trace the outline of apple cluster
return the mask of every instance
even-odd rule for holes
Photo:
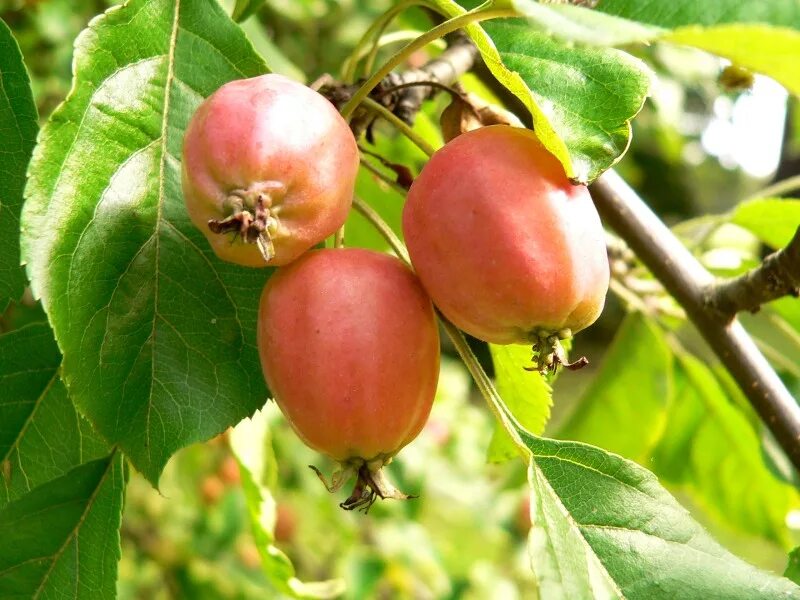
[[[413,270],[396,257],[360,248],[312,249],[342,227],[351,206],[360,153],[348,123],[322,95],[283,76],[270,74],[225,84],[202,103],[190,121],[183,146],[183,190],[188,214],[220,259],[250,267],[279,266],[265,286],[259,306],[257,338],[263,373],[278,405],[300,439],[342,465],[327,485],[333,491],[355,474],[356,486],[342,508],[368,508],[376,497],[406,498],[383,475],[382,467],[419,434],[430,413],[438,380],[440,347],[435,308],[462,330],[484,341],[500,344],[532,344],[541,371],[567,362],[558,342],[591,324],[601,312],[608,286],[609,271],[602,226],[586,187],[570,184],[562,167],[529,130],[502,125],[483,127],[458,136],[433,155],[411,186],[403,214],[403,230]]]

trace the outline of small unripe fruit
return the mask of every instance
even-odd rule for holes
[[[290,505],[283,503],[278,503],[276,509],[276,517],[274,531],[275,541],[279,543],[290,543],[294,537],[297,526],[297,517],[294,511]]]
[[[258,344],[264,375],[276,401],[293,428],[306,444],[340,462],[345,473],[358,473],[357,492],[344,504],[344,508],[368,507],[375,495],[402,497],[384,483],[379,469],[418,434],[428,418],[436,388],[439,369],[439,337],[432,303],[414,274],[398,258],[358,248],[314,250],[275,274],[266,284],[260,303],[258,321]],[[335,477],[333,488],[343,484],[343,477]]]
[[[239,484],[241,479],[239,467],[238,463],[233,456],[226,456],[221,463],[218,470],[218,475],[225,484],[233,486]]]
[[[351,203],[359,160],[357,145],[348,125],[328,100],[309,88],[280,75],[269,74],[226,83],[201,104],[189,123],[183,146],[182,180],[185,202],[191,220],[206,236],[216,254],[223,260],[251,267],[286,264],[336,231],[346,219]]]
[[[403,231],[414,268],[434,302],[447,318],[470,335],[497,344],[530,343],[540,348],[558,346],[558,340],[583,329],[595,321],[602,310],[609,283],[609,271],[604,232],[587,188],[570,184],[560,163],[545,150],[531,131],[500,125],[471,130],[448,143],[431,158],[411,187],[403,214]]]
[[[217,475],[209,475],[202,480],[200,492],[203,502],[207,505],[213,505],[217,503],[225,492],[225,484]]]

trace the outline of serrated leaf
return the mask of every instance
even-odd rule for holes
[[[515,0],[511,3],[520,13],[524,14],[528,22],[548,35],[567,41],[591,45],[614,46],[637,43],[646,43],[657,37],[664,31],[660,28],[647,26],[637,22],[605,14],[596,10],[570,4],[546,4],[529,0]]]
[[[120,556],[119,526],[121,517],[124,482],[122,459],[117,451],[109,456],[77,467],[65,475],[41,486],[0,510],[0,598],[9,599],[69,598],[90,600],[115,597],[117,566]]]
[[[532,352],[530,346],[518,345],[501,346],[490,343],[489,347],[494,365],[496,386],[506,406],[522,425],[529,431],[536,434],[542,433],[549,418],[552,404],[552,389],[544,377],[537,372],[526,371],[523,367],[530,365]],[[519,453],[507,432],[497,422],[487,452],[488,461],[498,462],[517,457]]]
[[[232,13],[232,19],[238,22],[243,21],[255,13],[265,2],[265,0],[236,0]]]
[[[797,58],[800,54],[800,31],[783,27],[772,27],[764,25],[739,24],[708,27],[693,26],[680,28],[663,36],[663,41],[692,46],[729,59],[735,64],[772,77],[795,95],[800,95],[800,70],[797,66]]]
[[[177,449],[198,440],[208,439],[256,410],[267,398],[255,345],[255,326],[258,298],[269,271],[239,267],[217,260],[202,234],[190,224],[180,192],[180,157],[183,134],[189,118],[202,99],[228,80],[258,75],[267,70],[242,33],[213,0],[134,0],[94,20],[76,41],[73,88],[64,104],[54,113],[41,135],[33,160],[23,216],[23,254],[35,294],[41,297],[63,354],[63,374],[74,402],[106,440],[121,447],[139,471],[156,485],[164,464]]]
[[[730,221],[748,230],[773,249],[780,249],[787,245],[800,225],[800,200],[794,199],[765,198],[742,202],[736,207],[730,217]]]
[[[690,431],[684,433],[690,440],[682,457],[675,456],[675,460],[683,459],[685,472],[682,478],[696,501],[718,520],[739,531],[771,540],[785,547],[789,544],[789,532],[786,526],[786,517],[790,511],[800,508],[800,497],[795,489],[777,478],[768,468],[763,458],[759,434],[736,405],[732,403],[710,369],[698,359],[690,355],[680,354],[678,366],[687,384],[675,402],[695,406],[694,411],[702,411],[702,417],[695,422]],[[657,470],[660,462],[656,460],[654,464]]]
[[[270,68],[271,72],[285,75],[299,82],[306,82],[306,74],[286,56],[273,40],[270,33],[257,18],[246,18],[240,25],[255,49],[264,59]]]
[[[520,99],[530,112],[537,135],[545,147],[561,161],[569,178],[582,182],[588,182],[617,162],[629,145],[631,132],[630,121],[642,108],[650,83],[650,71],[641,61],[617,49],[568,46],[532,28],[524,19],[499,19],[470,25],[465,29],[480,51],[486,65],[499,82]],[[436,0],[435,4],[446,14],[453,16],[465,13],[461,7],[447,0]]]
[[[619,50],[606,48],[568,47],[544,34],[532,31],[523,20],[506,19],[485,23],[485,28],[498,50],[504,66],[522,78],[530,94],[526,102],[530,111],[539,111],[568,149],[570,160],[567,175],[581,182],[588,182],[613,165],[627,150],[631,134],[630,121],[641,109],[650,85],[649,71],[639,60]],[[539,137],[550,150],[547,138]],[[534,115],[534,129],[538,121]]]
[[[657,325],[640,313],[632,313],[626,317],[605,357],[600,371],[581,399],[575,411],[558,433],[558,437],[578,440],[597,445],[632,459],[642,462],[659,439],[667,421],[667,409],[673,397],[672,366],[672,355],[662,332]]]
[[[800,598],[800,588],[787,579],[756,569],[725,550],[661,487],[653,475],[635,463],[586,444],[540,438],[519,430],[522,441],[533,453],[529,476],[534,495],[532,514],[534,518],[530,547],[533,565],[542,593],[547,599],[599,598],[707,600],[713,598],[739,600]]]
[[[302,582],[295,575],[295,569],[290,559],[274,545],[274,531],[276,520],[276,504],[269,489],[269,485],[274,485],[277,475],[277,465],[273,454],[267,414],[262,410],[255,413],[252,418],[243,420],[231,432],[231,447],[239,463],[243,486],[254,537],[262,560],[262,568],[269,582],[276,590],[296,598],[332,598],[341,595],[345,589],[343,580],[333,580],[317,582]]]
[[[0,477],[0,507],[18,498],[37,486],[63,475],[78,465],[108,454],[109,448],[94,432],[89,423],[76,413],[58,373],[61,358],[51,331],[47,324],[33,324],[0,336],[0,463],[3,467]]]
[[[766,23],[779,26],[796,27],[800,26],[800,4],[795,0],[762,0],[758,2],[743,2],[739,0],[715,0],[711,2],[699,2],[695,0],[672,0],[668,3],[661,0],[602,0],[597,6],[596,10],[640,22],[667,28],[675,28],[688,25],[712,25],[726,23]]]
[[[769,25],[764,22],[752,23],[723,23],[725,15],[719,15],[719,21],[704,26],[696,25],[681,26],[680,19],[670,24],[677,29],[672,31],[594,10],[568,4],[547,5],[529,0],[516,0],[513,4],[521,13],[525,14],[529,22],[549,35],[566,41],[586,44],[614,46],[637,43],[647,43],[656,40],[691,46],[727,58],[737,65],[772,77],[796,95],[800,94],[800,71],[796,67],[796,56],[800,54],[800,32],[785,26]],[[794,22],[796,28],[800,23]]]
[[[731,60],[734,64],[772,77],[796,95],[800,94],[800,72],[796,67],[796,57],[800,51],[800,9],[794,0],[753,3],[729,2],[716,2],[706,6],[690,0],[684,0],[671,4],[665,13],[663,4],[656,6],[650,2],[634,4],[625,0],[621,2],[603,2],[599,9],[608,13],[674,29],[648,38],[695,47]]]
[[[0,248],[0,314],[4,311],[9,302],[21,297],[25,283],[24,271],[20,268],[19,235],[19,215],[22,205],[26,169],[34,146],[38,128],[36,107],[34,103],[29,79],[20,50],[8,26],[0,18],[0,139],[2,143],[2,159],[0,163]]]

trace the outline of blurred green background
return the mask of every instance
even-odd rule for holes
[[[438,395],[428,427],[389,468],[399,488],[421,496],[408,502],[378,502],[367,515],[342,512],[337,505],[344,497],[329,495],[306,465],[313,464],[330,473],[333,465],[300,444],[271,403],[266,409],[277,468],[274,490],[277,546],[292,560],[301,581],[319,581],[340,578],[347,580],[346,598],[535,598],[525,543],[528,529],[526,472],[521,461],[487,464],[486,452],[493,430],[492,418],[451,349],[447,347]],[[720,227],[706,216],[730,211],[734,205],[771,181],[800,173],[798,120],[782,118],[788,102],[774,83],[759,79],[754,90],[729,90],[718,81],[724,65],[714,58],[697,52],[656,45],[639,53],[657,71],[658,83],[634,126],[633,144],[618,169],[704,260],[720,274],[734,274],[754,264],[766,250],[752,234],[733,226]],[[184,450],[167,466],[160,495],[140,476],[132,472],[124,513],[119,598],[275,598],[263,573],[229,436],[222,437]],[[389,1],[270,0],[242,26],[273,69],[310,82],[325,73],[335,74],[373,18],[389,6]],[[97,0],[0,0],[0,14],[16,35],[30,72],[42,122],[69,92],[73,40],[92,18],[113,4]],[[575,353],[590,357],[590,368],[557,379],[549,431],[553,435],[585,398],[626,313],[623,303],[611,293],[603,317],[575,341]],[[745,320],[794,394],[800,397],[797,348],[800,308],[787,304],[779,310],[780,328],[769,310]],[[745,533],[679,486],[671,487],[682,502],[729,548],[759,566],[782,572],[786,551],[775,540]],[[357,191],[397,228],[402,206],[400,196],[366,172],[361,172]],[[386,126],[378,125],[374,149],[417,172],[425,156]],[[440,98],[426,106],[414,128],[435,144],[441,144],[437,121],[446,99]],[[347,228],[348,244],[386,249],[381,239],[359,216],[352,216]],[[0,319],[1,331],[44,317],[31,299],[11,307]],[[667,317],[675,308],[635,265],[646,301],[656,303]],[[429,22],[426,13],[414,8],[396,22],[394,30],[406,32],[424,29]],[[705,351],[697,336],[676,316],[672,328],[682,343],[702,356]],[[770,113],[774,120],[750,133],[740,125],[753,119],[742,109],[756,100],[755,114]],[[734,141],[743,136],[761,162],[736,154]],[[479,78],[467,77],[467,88],[487,94]],[[491,370],[488,350],[475,342],[479,355]],[[788,103],[788,115],[798,112],[796,103]],[[614,435],[637,436],[632,429]],[[769,464],[782,477],[780,464]]]

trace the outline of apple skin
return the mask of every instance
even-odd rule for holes
[[[182,169],[182,187],[187,210],[193,224],[204,233],[216,254],[223,260],[251,267],[285,265],[332,234],[344,223],[351,205],[359,161],[357,144],[348,125],[328,100],[308,87],[280,75],[270,74],[226,83],[203,102],[192,117],[184,139]],[[267,197],[270,216],[276,220],[276,229],[271,234],[275,255],[267,264],[255,243],[248,243],[233,233],[222,234],[211,231],[208,221],[224,219],[232,214],[229,197],[236,191],[252,204],[254,197],[262,193]]]
[[[257,342],[265,378],[280,409],[302,440],[312,448],[344,464],[359,465],[370,462],[382,465],[419,434],[429,416],[438,380],[440,355],[438,330],[432,303],[413,272],[395,257],[363,249],[345,248],[310,251],[287,267],[278,270],[265,286],[259,308]]]
[[[435,304],[450,321],[474,337],[496,344],[535,343],[544,334],[569,330],[573,334],[593,323],[602,311],[609,282],[609,268],[603,228],[586,186],[570,184],[559,161],[547,152],[530,130],[500,125],[477,129],[460,135],[434,154],[411,186],[403,214],[403,230],[412,264]]]

